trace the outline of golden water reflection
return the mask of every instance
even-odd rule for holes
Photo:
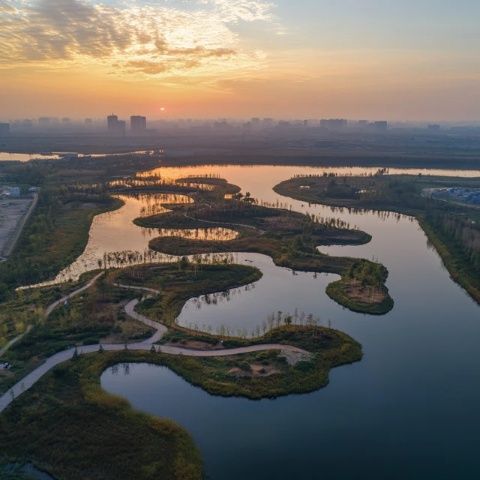
[[[86,272],[101,268],[119,268],[146,263],[159,263],[176,261],[178,257],[153,251],[149,247],[150,240],[157,237],[170,237],[174,236],[198,240],[206,240],[229,241],[237,237],[238,233],[230,229],[213,227],[193,229],[163,229],[139,227],[132,222],[137,218],[168,212],[167,205],[192,203],[192,199],[188,196],[175,194],[143,194],[139,195],[120,195],[114,196],[124,204],[117,210],[98,215],[94,219],[90,229],[88,242],[84,251],[73,263],[63,270],[52,280],[23,288],[47,286],[78,280],[79,276]],[[215,256],[209,255],[202,259],[204,263],[208,261],[224,261],[228,256],[222,254],[220,260]]]

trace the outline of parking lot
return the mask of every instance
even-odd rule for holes
[[[19,232],[23,226],[23,222],[24,218],[27,213],[34,198],[0,198],[0,258],[4,259],[6,257],[10,254]]]

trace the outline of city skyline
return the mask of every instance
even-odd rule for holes
[[[293,3],[287,0],[244,0],[138,1],[125,3],[118,0],[5,0],[0,3],[0,96],[3,117],[10,119],[43,116],[98,117],[114,109],[122,118],[135,111],[152,118],[201,118],[266,116],[280,118],[343,117],[353,119],[384,118],[390,121],[474,121],[479,118],[480,98],[477,85],[480,75],[477,52],[480,45],[480,33],[477,27],[480,5],[470,0],[452,2],[431,0],[395,2],[384,0],[353,1],[303,0]]]

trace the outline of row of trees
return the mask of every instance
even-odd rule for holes
[[[232,337],[236,337],[244,339],[253,338],[257,338],[276,328],[294,325],[299,326],[317,327],[322,326],[322,320],[310,313],[300,312],[296,309],[293,314],[287,312],[277,311],[268,315],[266,320],[252,328],[230,326],[222,324],[215,326],[206,323],[200,324],[196,322],[190,322],[183,324],[183,326],[197,332],[203,332],[225,338]],[[332,323],[329,318],[325,323],[325,327],[332,328]]]
[[[386,270],[381,264],[375,263],[365,260],[358,260],[351,265],[347,273],[347,277],[356,281],[360,282],[362,286],[373,286],[375,287],[383,285],[386,275]]]
[[[480,225],[475,221],[464,215],[449,214],[439,210],[429,210],[426,215],[426,221],[436,229],[447,241],[452,243],[457,249],[456,255],[461,254],[465,262],[475,274],[476,278],[480,278]]]

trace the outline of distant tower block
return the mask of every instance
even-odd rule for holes
[[[147,121],[146,117],[142,116],[131,116],[130,119],[130,128],[132,133],[136,133],[136,134],[145,132],[147,128]]]
[[[7,136],[10,132],[10,124],[8,123],[0,123],[0,136]]]
[[[126,127],[126,122],[118,119],[118,116],[111,114],[113,115],[111,115],[107,117],[107,121],[108,131],[113,134],[118,135],[124,136],[125,135]]]

